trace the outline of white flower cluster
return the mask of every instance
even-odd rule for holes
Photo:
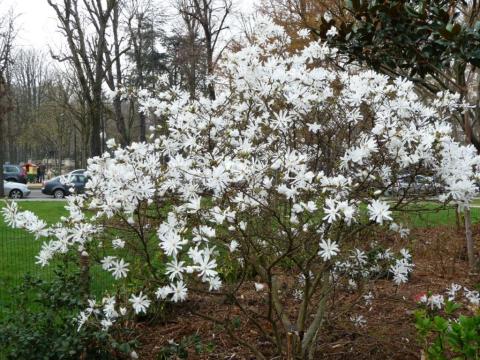
[[[363,315],[357,314],[356,315],[352,315],[350,318],[351,323],[352,322],[355,327],[365,327],[367,323],[367,322]]]
[[[115,297],[104,297],[99,305],[94,299],[88,300],[88,306],[85,310],[81,312],[77,318],[78,330],[80,330],[91,317],[95,318],[100,324],[103,330],[107,330],[116,322],[119,317],[127,314],[127,309],[124,307],[118,306]]]
[[[394,264],[392,264],[389,270],[393,276],[393,279],[396,284],[399,285],[408,281],[409,274],[413,271],[414,266],[412,262],[412,257],[407,249],[402,249],[401,252],[402,258],[396,259]]]
[[[395,256],[393,252],[389,249],[378,251],[370,251],[368,255],[364,250],[354,249],[349,256],[345,259],[340,260],[335,263],[332,274],[335,279],[342,277],[346,277],[349,282],[349,287],[353,290],[357,288],[356,281],[374,279],[379,277],[392,276],[394,282],[398,285],[407,282],[410,274],[413,270],[414,265],[412,261],[412,257],[407,249],[402,249],[399,256]]]
[[[419,302],[427,306],[432,310],[441,310],[445,305],[446,300],[451,301],[465,301],[471,305],[476,307],[480,306],[480,293],[475,290],[470,290],[467,288],[455,283],[452,283],[449,288],[446,289],[446,295],[441,294],[423,295],[419,298]],[[463,290],[463,293],[460,292]]]
[[[321,262],[330,261],[340,255],[346,235],[342,230],[359,224],[380,226],[392,222],[395,209],[378,197],[392,186],[400,174],[409,172],[433,174],[447,186],[442,198],[466,206],[476,191],[474,181],[480,160],[472,146],[462,146],[453,141],[448,120],[451,111],[457,108],[458,97],[443,92],[430,104],[423,103],[416,94],[412,83],[344,64],[344,70],[329,66],[326,60],[336,58],[336,50],[314,41],[294,55],[284,50],[288,45],[288,37],[280,27],[264,21],[257,28],[259,36],[254,42],[226,55],[216,79],[217,99],[213,101],[203,97],[192,101],[188,93],[175,88],[148,99],[142,93],[142,111],[152,110],[164,123],[150,143],[135,143],[123,149],[108,141],[109,152],[89,160],[86,195],[68,197],[68,217],[49,227],[30,212],[20,212],[14,203],[4,207],[3,214],[9,225],[26,229],[39,237],[48,237],[37,259],[44,266],[57,254],[78,251],[86,256],[102,244],[103,257],[102,266],[118,280],[133,274],[131,263],[136,262],[157,281],[156,297],[176,302],[186,300],[190,282],[202,282],[213,292],[222,286],[218,270],[220,248],[225,246],[242,262],[275,255],[290,256],[296,251],[308,251]],[[355,249],[348,259],[336,263],[334,273],[348,273],[350,278],[370,276],[380,265],[368,263],[364,250]],[[396,283],[405,282],[412,267],[411,258],[404,256],[389,265]],[[151,301],[144,294],[133,295],[130,302],[135,314],[146,311]],[[126,237],[107,231],[110,220],[132,236]],[[155,275],[160,270],[169,283],[161,283]],[[367,206],[367,216],[360,210],[362,205]],[[162,262],[160,267],[152,259]]]

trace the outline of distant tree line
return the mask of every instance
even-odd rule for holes
[[[53,159],[57,168],[65,157],[74,160],[76,167],[85,167],[88,157],[99,155],[104,151],[106,139],[113,137],[124,146],[134,141],[146,141],[149,126],[157,124],[161,120],[139,111],[139,91],[143,89],[154,92],[166,86],[176,86],[187,89],[192,99],[202,93],[215,97],[214,85],[208,81],[225,43],[220,44],[220,34],[226,27],[226,20],[233,6],[228,0],[178,0],[174,7],[162,8],[163,2],[152,0],[47,0],[48,4],[56,13],[58,28],[66,40],[63,48],[42,50],[15,48],[16,18],[13,13],[6,14],[0,24],[3,44],[0,48],[0,116],[3,162],[17,163],[31,159]]]

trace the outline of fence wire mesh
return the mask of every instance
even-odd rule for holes
[[[22,284],[27,273],[33,277],[48,281],[53,280],[57,267],[55,263],[43,267],[36,263],[36,258],[44,241],[35,240],[33,236],[20,229],[0,228],[0,309],[9,304],[15,303],[15,298],[14,289]],[[99,295],[110,288],[113,280],[108,274],[101,270],[99,264],[91,265],[90,272],[90,286],[94,295]]]
[[[11,293],[16,286],[20,285],[25,275],[30,274],[34,276],[38,276],[45,280],[50,280],[53,274],[52,268],[46,267],[43,268],[35,263],[35,257],[41,246],[41,242],[35,241],[31,235],[20,229],[2,228],[0,231],[0,308],[14,300]]]

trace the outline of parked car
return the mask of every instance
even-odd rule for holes
[[[82,175],[84,174],[86,170],[84,169],[78,169],[74,170],[69,173],[70,175],[75,174],[82,174]]]
[[[444,191],[443,187],[436,181],[434,177],[421,175],[411,176],[413,175],[405,175],[398,179],[397,183],[393,187],[392,192],[397,195],[410,194],[436,195]]]
[[[25,184],[17,183],[19,182],[14,182],[4,181],[4,191],[5,195],[13,199],[20,199],[29,196],[31,192]]]
[[[4,176],[4,180],[10,182],[16,182],[26,184],[27,182],[27,175],[25,170],[20,166],[16,165],[4,164],[3,167]]]
[[[44,182],[41,190],[43,194],[50,195],[57,199],[61,199],[71,194],[69,189],[73,187],[76,193],[83,193],[84,191],[87,180],[86,176],[84,174],[84,170],[79,169],[71,172],[64,176],[59,176],[52,179]]]

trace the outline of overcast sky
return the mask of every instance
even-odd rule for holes
[[[58,48],[63,39],[56,29],[56,23],[55,14],[47,3],[47,0],[0,0],[0,12],[3,13],[11,8],[18,17],[17,23],[19,28],[18,38],[16,42],[17,46],[28,47],[35,47],[33,48],[48,50],[49,46],[53,46],[53,48]],[[259,2],[259,0],[234,0],[234,4],[244,12],[249,12],[254,8],[253,4]]]
[[[55,15],[53,11],[48,5],[46,0],[0,0],[0,8],[3,13],[11,8],[18,17],[17,22],[19,30],[16,45],[24,47],[32,47],[48,49],[48,45],[61,41],[61,37],[56,32],[56,26]]]

